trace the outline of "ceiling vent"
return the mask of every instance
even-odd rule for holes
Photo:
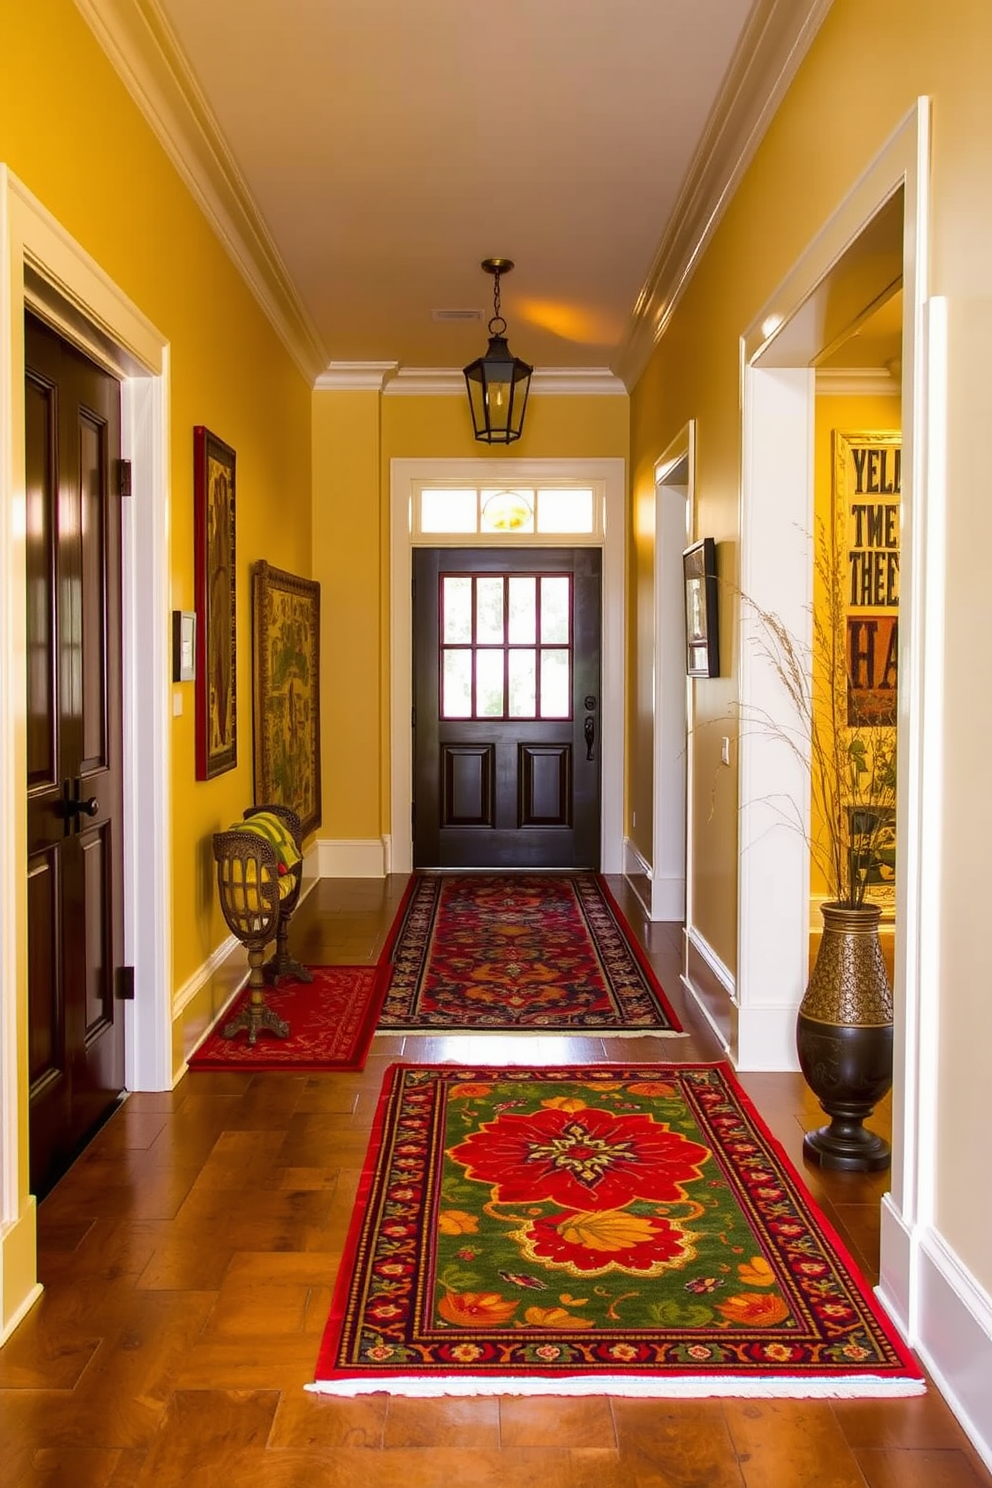
[[[479,309],[433,309],[431,318],[436,322],[480,322],[483,318],[483,311]]]

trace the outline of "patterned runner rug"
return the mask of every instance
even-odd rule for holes
[[[424,874],[415,877],[395,947],[379,1029],[416,1034],[441,1030],[625,1033],[680,1033],[682,1028],[603,880],[593,874]]]
[[[244,1030],[225,1040],[220,1030],[235,1016],[248,995],[247,990],[227,1009],[187,1063],[191,1070],[223,1070],[232,1069],[317,1071],[326,1070],[357,1070],[363,1068],[375,1028],[384,985],[381,968],[364,966],[310,967],[315,980],[310,984],[288,980],[277,988],[266,988],[266,999],[272,1010],[290,1023],[290,1035],[283,1040],[266,1031],[260,1032],[254,1047],[248,1045]]]
[[[506,1393],[668,1395],[894,1395],[923,1393],[921,1372],[727,1065],[664,1065],[557,1068],[537,1070],[396,1065],[388,1071],[312,1389],[341,1396],[380,1391],[411,1395]]]

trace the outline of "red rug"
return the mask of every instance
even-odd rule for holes
[[[379,1028],[415,1034],[439,1030],[622,1033],[680,1033],[681,1027],[604,881],[594,874],[424,874],[415,876],[392,956],[393,961]]]
[[[299,1071],[356,1070],[363,1068],[377,1020],[384,984],[382,968],[362,966],[311,967],[313,983],[287,982],[266,991],[267,1003],[290,1024],[290,1035],[283,1040],[266,1031],[260,1032],[255,1047],[249,1047],[243,1030],[230,1039],[223,1038],[220,1031],[239,1010],[248,995],[246,990],[227,1010],[188,1062],[190,1070],[228,1070],[236,1068],[258,1070],[294,1069]]]
[[[488,1393],[849,1396],[921,1394],[924,1379],[842,1245],[726,1065],[667,1065],[522,1069],[394,1065],[387,1074],[312,1389],[341,1396],[380,1391],[412,1395]]]

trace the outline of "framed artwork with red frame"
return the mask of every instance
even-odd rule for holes
[[[236,542],[235,451],[203,426],[194,426],[194,539],[196,638],[195,712],[196,780],[207,780],[232,768],[237,764],[236,652]]]

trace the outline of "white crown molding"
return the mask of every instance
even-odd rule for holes
[[[178,42],[156,0],[74,0],[80,12],[168,156],[309,384],[327,363],[326,351],[293,285],[285,265],[226,144],[212,112],[187,63]]]
[[[623,381],[608,368],[548,368],[536,368],[531,383],[530,394],[583,395],[627,395],[627,388]]]
[[[529,396],[560,395],[627,395],[627,389],[624,383],[607,368],[546,368],[534,370]],[[409,367],[400,369],[384,388],[386,396],[464,396],[466,389],[464,374],[460,369]]]
[[[722,216],[829,9],[832,0],[757,0],[736,54],[688,172],[666,232],[637,300],[626,332],[613,363],[613,369],[631,390],[643,371]]]
[[[323,391],[372,390],[381,392],[389,379],[396,374],[398,365],[396,361],[382,362],[332,361],[315,380],[315,390]]]
[[[901,383],[883,368],[817,368],[816,373],[816,393],[818,397],[829,396],[854,396],[897,397],[901,396]]]

